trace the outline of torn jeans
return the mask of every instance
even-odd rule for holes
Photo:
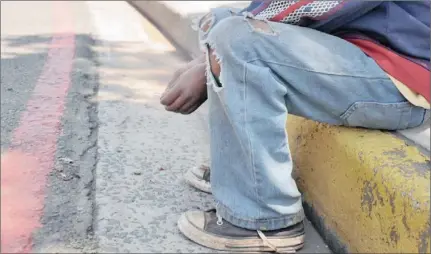
[[[288,113],[328,124],[389,130],[412,128],[422,124],[428,111],[412,105],[402,96],[388,77],[376,63],[355,46],[339,38],[307,28],[284,24],[256,20],[250,15],[238,16],[235,10],[219,8],[213,10],[198,23],[200,45],[206,53],[211,49],[220,66],[220,77],[212,75],[208,53],[207,83],[208,87],[211,164],[211,182],[213,195],[217,203],[217,213],[224,219],[237,226],[253,230],[274,230],[287,227],[304,219],[301,195],[292,176],[293,165],[286,130],[286,121]]]

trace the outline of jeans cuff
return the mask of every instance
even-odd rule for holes
[[[298,212],[294,214],[282,215],[280,217],[263,219],[257,219],[241,218],[237,215],[232,213],[230,209],[218,202],[217,207],[217,214],[230,223],[238,227],[247,229],[252,230],[258,230],[265,231],[283,229],[301,222],[305,219],[303,208]]]

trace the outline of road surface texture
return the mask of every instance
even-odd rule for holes
[[[176,223],[181,213],[189,209],[205,209],[213,207],[211,196],[194,190],[184,183],[182,176],[190,167],[208,162],[208,145],[205,105],[190,117],[165,112],[158,100],[174,70],[185,62],[185,58],[146,20],[125,2],[84,1],[46,2],[1,1],[1,238],[2,252],[52,252],[59,253],[82,252],[159,252],[203,253],[211,251],[190,242],[179,233]],[[309,253],[330,252],[311,225],[307,221],[307,244],[302,252]]]

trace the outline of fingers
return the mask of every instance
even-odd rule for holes
[[[177,80],[181,75],[185,70],[186,72],[186,68],[181,68],[179,69],[174,73],[165,90],[162,94],[161,97],[164,97],[169,90],[173,87]]]
[[[171,111],[178,113],[185,114],[189,114],[196,110],[205,100],[200,100],[191,96],[187,96],[181,95],[180,97],[176,99],[174,103],[165,107],[166,110]]]
[[[204,54],[201,55],[192,61],[189,62],[184,66],[180,68],[176,71],[174,73],[168,84],[168,85],[165,90],[162,94],[161,97],[165,96],[165,95],[174,85],[179,78],[183,73],[199,64],[200,64],[204,63],[206,59]]]
[[[168,88],[164,91],[160,99],[161,104],[164,105],[166,110],[185,114],[186,113],[191,111],[192,112],[204,101],[200,102],[205,94],[205,98],[206,96],[205,76],[204,75],[205,68],[205,64],[198,64],[200,65],[195,65],[185,70],[179,70],[175,72],[173,78],[169,84]]]
[[[166,91],[165,91],[160,99],[161,104],[167,106],[171,105],[172,103],[176,101],[181,94],[181,88],[178,86],[174,86],[173,88]]]
[[[201,104],[197,103],[195,104],[191,107],[185,111],[183,112],[181,113],[183,114],[187,114],[185,115],[190,114],[192,113],[199,108]]]
[[[190,114],[200,107],[207,99],[207,96],[206,96],[192,102],[187,106],[185,106],[180,109],[180,113],[185,115]]]
[[[177,98],[172,104],[168,104],[165,108],[167,111],[180,112],[180,109],[188,102],[188,98],[184,96],[181,96]]]
[[[182,114],[187,114],[187,112],[188,112],[197,104],[198,104],[196,100],[196,99],[192,98],[194,99],[187,100],[185,104],[177,111]]]

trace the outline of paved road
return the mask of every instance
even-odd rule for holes
[[[93,230],[93,169],[96,162],[97,118],[96,104],[91,101],[97,90],[96,74],[90,67],[94,65],[91,17],[83,2],[23,2],[1,1],[1,8],[1,180],[2,252],[13,252],[30,250],[34,243],[33,250],[54,249],[63,251],[82,250],[83,246],[93,248],[88,236]],[[33,241],[28,240],[33,235]]]
[[[185,185],[181,176],[190,167],[208,161],[208,146],[204,106],[195,114],[188,117],[166,113],[157,101],[172,73],[185,60],[156,29],[124,2],[7,2],[1,1],[1,186],[2,252],[34,251],[38,252],[208,252],[208,250],[191,243],[180,235],[176,227],[176,221],[181,213],[191,208],[206,209],[213,205],[210,196],[196,191]],[[307,223],[310,242],[304,251],[319,253],[327,251],[326,246]]]

